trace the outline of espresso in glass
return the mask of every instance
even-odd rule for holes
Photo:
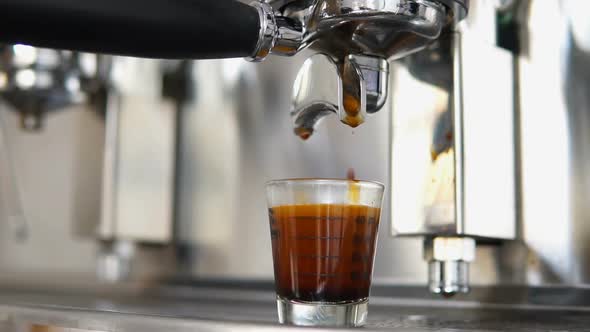
[[[377,233],[379,221],[380,209],[361,205],[327,204],[315,205],[289,205],[273,207],[269,210],[273,256],[275,264],[275,282],[278,296],[288,300],[315,301],[338,303],[345,303],[367,299],[369,294]]]
[[[273,191],[274,195],[269,193],[269,213],[276,288],[280,322],[299,325],[328,326],[361,326],[366,321],[367,307],[373,267],[383,187],[379,184],[371,182],[340,180],[313,180],[286,180],[296,183],[272,182],[268,186],[275,186]],[[350,195],[351,188],[359,195]]]

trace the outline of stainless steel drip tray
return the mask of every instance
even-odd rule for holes
[[[113,287],[99,286],[89,289],[46,289],[26,290],[10,288],[0,290],[0,331],[48,331],[55,332],[114,331],[118,332],[185,331],[227,331],[310,330],[279,326],[276,322],[276,307],[271,285],[260,283],[229,283],[225,285],[212,283],[200,286],[187,286]],[[585,301],[589,299],[587,290],[553,289],[546,290],[519,288],[475,290],[473,294],[449,301],[430,296],[420,287],[376,287],[371,298],[369,323],[363,331],[590,331],[590,309]]]

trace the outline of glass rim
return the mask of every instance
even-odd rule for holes
[[[353,180],[338,178],[288,178],[286,179],[279,179],[267,181],[264,186],[267,188],[274,185],[285,184],[300,184],[304,183],[317,184],[348,184],[352,182],[356,183],[363,187],[374,188],[384,190],[386,185],[376,181],[362,180]]]

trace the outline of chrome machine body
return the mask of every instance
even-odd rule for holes
[[[498,37],[498,4],[492,1],[479,1],[473,4],[473,12],[454,32],[442,38],[425,50],[405,58],[394,74],[391,161],[391,234],[398,236],[425,236],[425,257],[429,264],[429,282],[432,292],[450,294],[468,290],[468,265],[475,257],[475,239],[512,240],[516,239],[515,150],[514,91],[513,81],[514,54],[498,45],[501,41]],[[493,164],[488,160],[493,154]]]
[[[294,57],[268,57],[261,65],[234,59],[180,62],[114,57],[109,61],[109,74],[97,77],[108,89],[104,103],[76,103],[46,116],[41,132],[21,132],[17,106],[8,100],[0,106],[2,159],[11,167],[0,167],[0,179],[16,179],[10,189],[2,188],[0,201],[23,219],[0,214],[0,280],[6,303],[0,309],[18,318],[0,322],[23,330],[32,323],[90,330],[208,329],[236,328],[271,329],[264,324],[274,321],[271,290],[272,268],[263,183],[269,179],[292,177],[343,177],[350,166],[359,177],[387,183],[388,191],[379,236],[369,329],[552,330],[583,331],[588,325],[585,287],[590,283],[588,173],[590,86],[590,30],[585,17],[589,4],[584,0],[472,1],[463,21],[460,3],[440,1],[323,1],[321,6],[301,6],[317,2],[275,0],[255,5],[265,22],[254,59],[275,53]],[[332,113],[348,124],[351,114],[364,124],[353,129],[332,121],[317,121]],[[448,301],[428,296],[425,289],[449,295],[471,289],[471,293]],[[412,35],[383,32],[402,23],[412,27]],[[34,295],[31,290],[54,288],[60,296]],[[148,323],[144,315],[184,317],[195,321],[155,318]],[[333,4],[365,13],[366,17],[335,10]],[[7,303],[37,303],[37,307],[11,306]],[[249,306],[227,305],[237,297]],[[129,315],[108,316],[104,308]],[[107,116],[92,111],[104,105]],[[58,309],[80,307],[80,313]],[[367,34],[385,39],[361,38]]]

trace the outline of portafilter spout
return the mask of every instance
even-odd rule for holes
[[[388,70],[388,63],[385,59],[376,57],[356,55],[348,55],[342,63],[337,63],[329,57],[322,54],[315,54],[306,60],[296,78],[293,90],[293,110],[291,114],[294,120],[295,134],[304,139],[308,139],[313,133],[315,126],[323,118],[331,114],[337,114],[342,122],[352,127],[356,127],[365,121],[367,115],[380,109],[385,102],[387,94]]]
[[[295,17],[304,17],[303,24],[305,30],[302,39],[302,45],[308,46],[320,53],[309,58],[299,72],[294,87],[292,116],[294,120],[295,133],[303,139],[310,137],[319,121],[327,115],[335,113],[339,116],[340,121],[352,127],[357,127],[365,121],[367,115],[379,111],[383,106],[387,98],[388,78],[388,61],[400,58],[422,49],[440,36],[445,26],[465,16],[468,5],[466,1],[420,0],[396,0],[382,1],[360,0],[321,0],[315,2],[312,9],[295,10],[297,4],[301,5],[302,1],[293,1],[283,5],[283,11]],[[333,93],[325,93],[326,86],[332,86]]]

